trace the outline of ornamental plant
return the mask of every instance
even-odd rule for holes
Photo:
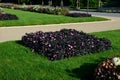
[[[120,57],[117,56],[117,57],[110,58],[105,61],[101,62],[98,66],[95,71],[95,80],[120,80]]]
[[[91,17],[91,14],[81,13],[67,13],[66,16],[75,17]]]
[[[54,32],[44,32],[40,31],[33,33],[27,33],[23,36],[22,37],[22,44],[28,47],[33,51],[38,53],[39,54],[47,57],[48,59],[54,61],[52,60],[57,60],[71,57],[73,56],[77,56],[89,54],[103,51],[111,49],[111,44],[110,40],[103,38],[98,38],[93,35],[90,35],[81,31],[77,31],[74,29],[62,29],[62,30]]]
[[[16,15],[10,14],[0,14],[0,20],[18,20],[18,17]]]
[[[0,14],[5,14],[5,13],[1,7],[0,8]]]
[[[120,57],[114,57],[112,60],[112,61],[115,66],[119,66],[120,64]]]
[[[19,18],[15,15],[5,13],[1,7],[0,8],[0,20],[17,20]]]
[[[34,6],[34,8],[33,6],[31,10],[31,7],[26,7],[26,9],[24,10],[32,11],[40,13],[52,14],[59,15],[66,15],[69,11],[69,9],[65,8],[55,7],[41,6]]]

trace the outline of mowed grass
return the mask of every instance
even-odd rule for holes
[[[17,17],[18,15],[19,20],[7,20],[1,21],[0,19],[0,26],[2,27],[7,26],[5,27],[10,26],[21,26],[34,25],[38,25],[53,24],[68,23],[85,22],[98,21],[109,20],[105,18],[96,17],[92,17],[78,18],[69,17],[61,15],[52,15],[39,13],[24,11],[19,10],[5,9],[4,7],[4,11],[8,13],[15,14]]]
[[[110,39],[112,43],[112,49],[110,50],[98,53],[87,55],[76,57],[74,57],[67,59],[55,61],[49,61],[48,59],[33,52],[28,48],[23,46],[19,44],[21,42],[19,41],[12,41],[0,43],[0,80],[93,80],[92,78],[94,70],[99,62],[103,61],[108,58],[116,55],[120,53],[120,40],[119,33],[120,35],[120,30],[117,30],[113,31],[102,32],[94,33],[90,33],[95,35],[98,37],[104,37]]]

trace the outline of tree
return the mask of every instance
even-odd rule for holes
[[[30,2],[30,0],[18,0],[18,3],[22,4],[21,3],[23,4],[24,3],[26,3],[26,4]]]
[[[76,3],[76,8],[79,9],[80,9],[80,0],[77,0]]]
[[[52,0],[49,0],[48,4],[49,2],[49,6],[52,6]]]
[[[60,6],[63,7],[64,5],[63,0],[61,0],[61,2]]]
[[[42,5],[44,5],[44,1],[42,0]]]
[[[75,8],[79,8],[80,6],[80,0],[70,0],[71,4],[71,7]]]
[[[98,8],[99,0],[89,0],[90,4],[89,2],[90,5],[90,8]]]
[[[106,7],[107,6],[112,7],[120,7],[120,1],[118,0],[108,0],[107,3]]]

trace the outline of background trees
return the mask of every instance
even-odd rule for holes
[[[97,8],[98,6],[98,0],[89,0],[89,5],[90,3],[89,7],[92,8]],[[80,4],[80,8],[86,8],[87,6],[87,0],[78,0]],[[71,7],[74,7],[74,9],[77,5],[77,0],[70,0],[71,4]]]
[[[118,0],[89,0],[89,7],[92,8],[98,8],[99,7],[99,3],[101,2],[103,6],[112,7],[120,7],[120,1]],[[48,5],[49,3],[48,4],[49,0],[0,0],[1,2],[5,2],[8,3],[6,2],[10,3],[11,1],[11,3],[24,4],[22,3],[29,4],[42,4],[43,1],[44,3],[44,5]],[[64,6],[70,6],[74,8],[76,8],[77,4],[77,1],[79,1],[80,8],[86,8],[87,4],[87,0],[63,0]],[[52,6],[60,6],[61,0],[52,0]]]
[[[106,2],[105,6],[112,7],[120,7],[120,0],[105,0]]]

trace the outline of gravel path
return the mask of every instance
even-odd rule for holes
[[[89,22],[77,23],[73,23],[59,24],[43,25],[28,26],[12,27],[0,27],[0,42],[2,42],[12,40],[20,40],[23,34],[24,35],[26,33],[40,31],[48,32],[49,31],[57,31],[64,28],[69,29],[75,29],[79,31],[81,31],[81,30],[88,33],[93,32],[98,32],[102,31],[113,30],[120,29],[120,17],[115,17],[111,16],[113,17],[107,16],[101,16],[99,17],[103,17],[111,19],[112,20],[107,21],[93,22]]]

